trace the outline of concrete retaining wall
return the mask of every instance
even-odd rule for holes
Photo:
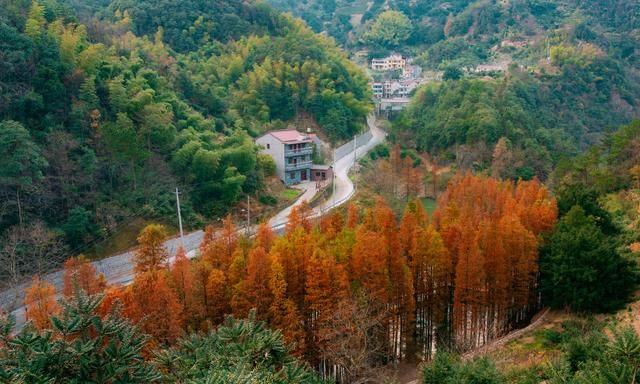
[[[334,152],[335,162],[341,159],[352,152],[354,145],[353,140],[350,141],[335,149]],[[369,129],[368,131],[356,137],[356,142],[357,148],[359,148],[370,141],[372,137],[372,133]]]

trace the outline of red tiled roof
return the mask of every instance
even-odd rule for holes
[[[296,130],[281,130],[277,131],[272,131],[268,133],[273,136],[280,141],[284,143],[297,142],[310,142],[315,135],[311,134],[302,133]]]

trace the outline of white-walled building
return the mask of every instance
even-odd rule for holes
[[[311,176],[313,145],[315,138],[315,134],[303,133],[293,129],[271,131],[256,139],[256,143],[262,147],[261,153],[270,155],[273,159],[276,165],[276,172],[279,178],[287,185],[295,184],[311,180]]]
[[[381,82],[375,82],[371,84],[374,97],[378,99],[385,99],[398,97],[403,98],[409,97],[412,91],[416,89],[421,83],[421,81],[413,79],[405,79],[401,80],[393,80]]]
[[[385,58],[379,59],[372,59],[371,66],[372,70],[377,71],[402,70],[404,69],[407,63],[405,59],[401,55],[397,54],[393,54]]]

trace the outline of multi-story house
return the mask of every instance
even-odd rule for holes
[[[372,70],[377,71],[402,70],[406,65],[406,61],[401,55],[395,54],[381,59],[372,59],[371,66]]]
[[[373,83],[372,84],[372,88],[373,96],[376,98],[383,98],[384,96],[384,83],[380,82],[375,82]]]
[[[411,79],[405,79],[401,80],[392,80],[381,82],[375,82],[371,84],[374,97],[378,99],[386,99],[398,97],[401,98],[406,98],[410,96],[411,92],[421,84],[419,80]]]
[[[279,178],[287,185],[295,184],[311,180],[311,176],[313,145],[315,138],[314,134],[300,132],[292,129],[284,130],[271,131],[256,139],[256,143],[262,147],[261,153],[268,154],[274,159],[276,166],[276,172]]]

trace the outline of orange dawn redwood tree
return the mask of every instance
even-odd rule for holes
[[[164,245],[167,236],[167,232],[163,225],[156,224],[151,224],[144,228],[138,237],[139,246],[135,254],[135,262],[134,269],[137,275],[145,272],[156,271],[165,267],[169,257],[168,252]]]
[[[27,289],[25,299],[26,317],[27,321],[31,321],[34,326],[38,329],[46,329],[50,327],[50,316],[58,313],[60,308],[56,300],[56,291],[54,286],[48,282],[43,280],[39,276],[35,276],[32,281],[32,285]]]
[[[107,285],[105,278],[103,274],[98,275],[94,266],[83,255],[76,258],[70,258],[64,263],[63,282],[63,296],[68,297],[73,296],[78,289],[83,291],[89,295],[93,295],[101,292],[105,290]]]
[[[228,268],[232,260],[233,255],[238,245],[239,237],[238,239],[237,229],[233,223],[231,216],[229,214],[223,221],[223,226],[221,230],[216,233],[212,233],[206,236],[200,247],[202,257],[208,261],[213,268],[224,270]]]
[[[170,273],[171,277],[170,282],[178,301],[182,307],[185,315],[185,323],[195,328],[199,325],[197,321],[199,317],[196,315],[203,312],[197,307],[195,288],[196,290],[196,283],[192,263],[187,257],[182,247],[179,247],[176,252],[176,255],[170,269]]]
[[[143,332],[152,336],[156,342],[167,345],[175,342],[183,333],[183,310],[174,291],[168,285],[166,271],[153,271],[137,275],[133,283],[126,288],[125,293],[124,314],[138,324]]]
[[[557,215],[556,202],[538,180],[515,183],[467,174],[455,177],[438,199],[438,207],[430,219],[419,201],[409,201],[399,222],[396,215],[381,198],[362,212],[351,202],[345,212],[330,213],[316,222],[309,217],[310,208],[306,205],[293,209],[284,236],[276,236],[266,224],[260,225],[254,239],[242,239],[228,216],[220,229],[208,226],[201,246],[201,257],[190,261],[180,249],[171,267],[167,265],[168,253],[162,244],[167,235],[162,226],[150,225],[141,232],[135,262],[136,279],[127,289],[107,288],[102,310],[107,312],[117,300],[122,303],[124,314],[153,336],[156,343],[172,344],[186,329],[206,330],[221,323],[228,313],[244,318],[255,307],[258,318],[281,330],[287,342],[295,343],[295,353],[325,372],[362,369],[343,366],[363,359],[363,345],[375,346],[376,363],[403,358],[412,343],[424,357],[430,357],[437,341],[461,349],[472,348],[502,335],[526,322],[539,305],[536,294],[537,254],[543,234],[553,228]],[[29,295],[30,316],[46,327],[47,315],[56,309],[52,288],[38,282]],[[75,277],[79,286],[88,291],[96,291],[95,270],[81,260],[68,261],[65,276],[67,294]],[[391,153],[390,167],[405,172],[405,178],[395,181],[410,195],[416,194],[417,187],[411,185],[412,170],[396,146]],[[356,327],[364,324],[368,329],[354,338],[346,338],[335,327]],[[335,360],[331,360],[330,350],[337,353]]]
[[[250,251],[248,257],[246,277],[237,285],[235,293],[231,301],[231,306],[233,314],[238,317],[246,317],[248,313],[252,308],[256,308],[258,319],[267,319],[272,299],[271,291],[269,285],[269,281],[271,274],[271,255],[266,252],[263,247],[258,247]]]
[[[433,220],[451,256],[452,273],[448,283],[453,291],[453,317],[449,320],[453,330],[453,338],[461,348],[468,348],[485,343],[491,338],[498,337],[528,320],[538,304],[535,292],[538,250],[541,239],[539,235],[552,229],[557,218],[557,205],[545,187],[538,181],[519,181],[515,186],[510,182],[467,174],[455,178],[438,200],[438,207],[433,216]]]
[[[218,269],[214,269],[209,272],[209,274],[207,282],[206,291],[209,302],[207,308],[207,318],[211,321],[214,326],[221,324],[224,319],[225,314],[230,313],[230,306],[227,281],[224,271]]]

